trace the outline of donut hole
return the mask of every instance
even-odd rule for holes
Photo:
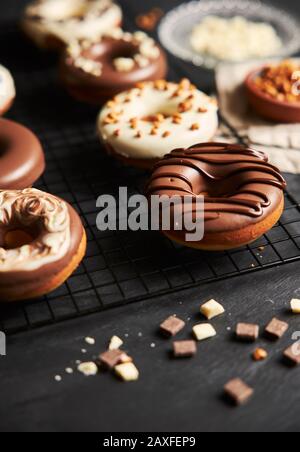
[[[121,58],[134,58],[138,51],[138,46],[132,43],[120,40],[116,45],[116,40],[107,39],[103,39],[102,41],[97,43],[93,45],[89,48],[82,52],[82,56],[89,59],[99,62],[108,64],[113,65],[114,60]]]
[[[35,241],[38,237],[40,233],[40,229],[37,224],[32,227],[28,228],[21,225],[15,225],[15,226],[3,233],[2,234],[2,240],[1,247],[8,250],[16,249],[26,245],[29,245]]]
[[[13,230],[6,233],[4,239],[4,248],[8,250],[10,249],[14,249],[19,248],[25,245],[28,245],[33,242],[33,237],[25,231],[21,230]]]
[[[9,144],[8,140],[2,137],[0,137],[0,158],[4,156],[5,155],[9,148]]]
[[[158,108],[151,109],[151,111],[144,115],[141,115],[141,120],[145,122],[149,122],[153,123],[158,121],[159,116],[165,118],[163,119],[167,119],[174,116],[174,115],[178,114],[178,106],[177,108],[172,105],[169,105],[165,104],[167,105],[163,105],[156,107]]]

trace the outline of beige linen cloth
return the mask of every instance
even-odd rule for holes
[[[238,64],[221,64],[216,71],[216,82],[219,96],[220,110],[223,117],[238,133],[241,136],[247,139],[250,143],[255,145],[256,149],[261,150],[268,154],[272,163],[281,169],[281,171],[296,174],[300,174],[300,124],[296,124],[286,125],[267,122],[251,111],[247,102],[245,90],[243,84],[248,73],[252,70],[263,65],[261,61],[257,62]]]

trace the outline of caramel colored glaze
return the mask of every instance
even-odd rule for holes
[[[14,190],[24,189],[32,186],[37,181],[44,171],[45,167],[45,159],[41,144],[36,136],[30,130],[19,124],[5,119],[0,119],[0,189],[5,190],[13,189]]]
[[[73,260],[74,256],[78,253],[79,248],[82,243],[85,233],[80,218],[74,209],[70,206],[68,206],[70,215],[71,241],[70,248],[67,254],[60,260],[44,266],[35,271],[9,272],[0,273],[0,298],[2,301],[6,301],[3,295],[15,287],[18,287],[21,293],[33,293],[40,288],[47,285],[48,282],[53,280],[65,270]],[[53,286],[51,290],[56,289]],[[60,281],[61,285],[64,281]],[[45,293],[50,290],[45,290]]]
[[[65,54],[62,59],[60,71],[62,81],[70,92],[82,100],[94,103],[101,103],[119,93],[133,88],[139,82],[148,81],[152,81],[165,78],[167,71],[167,63],[166,56],[160,47],[160,57],[152,61],[147,67],[141,68],[136,65],[132,71],[128,72],[120,72],[116,70],[113,64],[114,59],[122,56],[131,57],[137,53],[138,49],[138,45],[122,40],[118,40],[106,37],[100,42],[95,44],[89,49],[83,52],[81,56],[103,63],[102,72],[100,76],[95,76],[86,72],[75,66],[74,61]]]
[[[186,150],[180,149],[172,152],[156,165],[146,190],[148,197],[152,195],[183,196],[193,196],[204,195],[205,205],[205,234],[234,231],[238,231],[253,225],[263,222],[278,209],[283,202],[283,191],[286,186],[285,181],[278,169],[269,163],[266,155],[260,152],[241,145],[237,145],[218,143],[207,143],[194,146]],[[196,216],[195,205],[193,209],[194,216]]]

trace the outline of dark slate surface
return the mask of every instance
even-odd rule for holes
[[[298,431],[300,426],[300,395],[298,387],[300,369],[289,369],[282,362],[281,353],[292,341],[292,333],[300,329],[300,320],[287,312],[290,298],[300,296],[299,262],[278,268],[202,286],[182,292],[51,326],[9,337],[7,357],[0,357],[1,400],[0,407],[0,431],[147,431],[151,432],[172,431]],[[198,313],[200,304],[212,297],[218,299],[226,309],[225,315],[212,322],[218,331],[218,337],[199,345],[198,355],[192,360],[175,361],[170,358],[171,341],[161,339],[157,333],[159,323],[173,313],[188,321],[188,325],[178,338],[189,338],[192,325],[202,320]],[[141,377],[137,383],[124,385],[107,373],[88,380],[77,373],[70,376],[63,373],[66,367],[74,367],[77,359],[91,359],[106,347],[108,339],[116,333],[125,339],[126,347],[140,369]],[[288,321],[291,327],[285,337],[276,344],[262,338],[258,343],[268,349],[270,356],[266,363],[253,363],[249,357],[254,347],[233,341],[232,332],[238,321],[258,322],[262,327],[275,315]],[[247,406],[235,410],[222,400],[222,388],[228,379],[238,376],[244,378],[246,382],[255,388],[255,396]],[[211,74],[173,60],[173,71],[187,72],[196,80],[201,79],[202,88],[211,89]],[[2,0],[7,22],[14,21],[24,2]],[[126,0],[129,26],[136,11],[154,6],[154,1],[144,1],[142,8],[138,0]],[[294,192],[299,190],[300,178],[290,177],[290,184]],[[86,345],[84,339],[86,335],[96,337],[97,343],[93,347]],[[160,3],[166,9],[180,2],[169,0]],[[53,380],[56,374],[63,375],[63,381],[58,383]],[[289,1],[289,6],[298,12],[297,3]],[[16,60],[16,66],[23,64],[20,56]],[[81,348],[87,349],[87,354],[82,355]]]

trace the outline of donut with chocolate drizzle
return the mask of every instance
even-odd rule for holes
[[[218,143],[207,143],[196,145],[186,149],[175,150],[156,165],[146,189],[148,199],[152,195],[183,196],[204,196],[204,212],[197,212],[195,203],[193,207],[193,218],[200,214],[204,216],[204,238],[199,242],[187,242],[185,238],[188,231],[177,231],[173,226],[171,231],[163,232],[171,239],[187,246],[208,250],[223,250],[237,248],[255,241],[275,225],[283,212],[284,204],[284,191],[286,183],[279,170],[268,162],[268,157],[263,153],[241,145]]]

